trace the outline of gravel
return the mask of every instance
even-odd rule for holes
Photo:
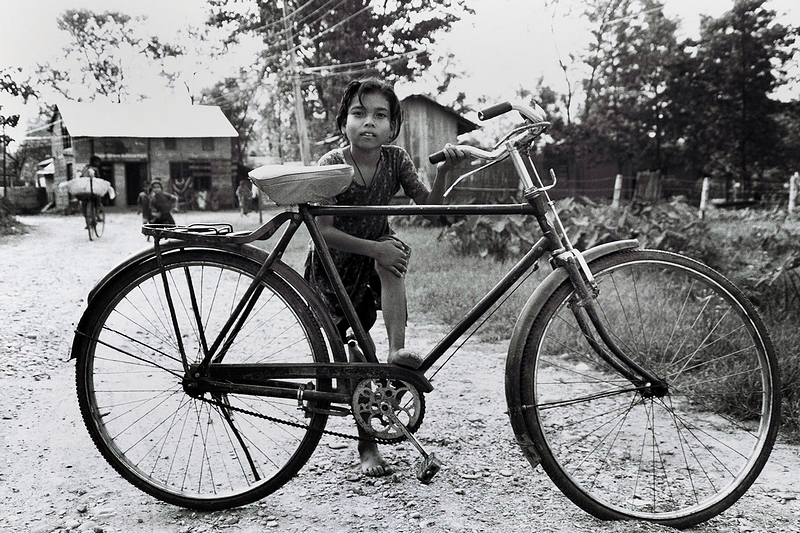
[[[413,474],[417,451],[408,443],[382,449],[397,471],[393,476],[374,480],[360,475],[354,443],[326,435],[302,472],[276,493],[255,504],[223,512],[199,513],[161,503],[130,486],[107,465],[94,447],[81,420],[75,396],[74,369],[69,357],[72,331],[85,306],[85,298],[94,283],[123,258],[148,244],[138,230],[139,216],[132,212],[110,212],[105,234],[99,241],[89,242],[80,217],[55,215],[20,217],[30,228],[29,234],[0,237],[0,525],[1,532],[178,532],[182,533],[280,531],[358,532],[362,531],[489,532],[543,531],[660,532],[669,529],[654,524],[601,522],[586,514],[563,496],[540,469],[532,470],[517,448],[505,412],[503,378],[506,344],[470,341],[434,381],[435,390],[427,396],[425,421],[417,434],[422,443],[445,463],[442,470],[430,485],[420,484]],[[760,479],[738,503],[718,517],[692,530],[702,532],[800,532],[800,504],[795,480],[800,469],[800,449],[780,443]],[[258,216],[226,212],[209,214],[177,213],[178,221],[229,221],[238,229],[255,225]],[[427,346],[443,332],[440,326],[411,324],[409,333],[415,345]]]

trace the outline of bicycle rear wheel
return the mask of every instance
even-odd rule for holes
[[[726,279],[704,265],[674,254],[647,250],[622,252],[598,259],[589,265],[601,288],[597,301],[602,322],[616,344],[633,360],[667,382],[667,394],[654,394],[646,387],[632,385],[594,352],[578,327],[571,307],[574,289],[568,280],[559,285],[534,321],[523,350],[508,393],[518,395],[518,411],[548,475],[565,495],[586,511],[602,519],[642,519],[680,528],[691,527],[726,510],[751,486],[769,457],[778,429],[780,405],[778,369],[771,343],[759,316],[741,292]]]
[[[188,250],[166,254],[163,259],[181,334],[176,335],[165,296],[163,281],[155,258],[122,272],[93,298],[79,325],[72,353],[77,358],[76,377],[78,398],[83,419],[98,449],[118,473],[141,490],[165,502],[200,510],[218,510],[251,503],[269,494],[289,480],[308,460],[320,438],[328,417],[315,411],[306,418],[296,400],[228,393],[196,397],[186,394],[182,382],[184,372],[179,346],[179,338],[191,363],[202,359],[205,345],[211,344],[261,265],[239,256],[211,250]],[[330,361],[324,338],[309,306],[281,277],[270,271],[261,285],[261,292],[240,332],[224,357],[224,363],[301,363]],[[319,390],[331,390],[330,380],[300,380]]]
[[[103,236],[105,225],[105,213],[98,206],[95,207],[94,214],[95,225],[93,226],[95,235],[98,239]]]

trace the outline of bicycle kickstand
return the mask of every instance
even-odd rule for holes
[[[429,453],[425,450],[421,444],[397,417],[388,403],[383,403],[382,407],[385,413],[395,427],[401,431],[405,436],[417,449],[423,458],[416,464],[416,475],[419,481],[425,484],[430,483],[433,478],[439,471],[442,465],[441,461],[437,458],[433,452]]]

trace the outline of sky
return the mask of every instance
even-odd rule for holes
[[[566,61],[570,53],[585,48],[586,34],[582,22],[566,12],[566,3],[551,2],[547,8],[544,0],[468,0],[468,4],[476,11],[475,15],[464,17],[449,33],[439,36],[439,52],[452,52],[459,63],[458,68],[466,74],[453,84],[453,91],[466,93],[468,103],[474,104],[479,97],[486,96],[490,102],[511,99],[519,87],[534,88],[540,78],[544,76],[545,83],[561,93],[567,90],[559,63],[559,56]],[[135,17],[146,15],[149,30],[167,41],[188,25],[201,26],[205,19],[204,0],[0,0],[0,65],[33,69],[35,65],[56,58],[66,42],[66,36],[56,28],[56,18],[67,9],[87,8],[97,12],[119,11]],[[669,17],[678,17],[682,23],[679,38],[697,36],[701,14],[717,17],[733,7],[733,0],[665,0],[665,14]],[[232,62],[219,63],[213,67],[199,66],[200,58],[187,58],[182,81],[175,93],[156,92],[153,97],[188,102],[190,91],[198,92],[231,72]],[[777,12],[782,22],[800,26],[800,3],[796,0],[768,0],[767,7]],[[4,114],[21,111],[23,125],[35,106],[21,107],[16,101],[0,100]],[[398,93],[431,93],[432,84],[424,82],[414,85],[398,86]],[[21,138],[20,132],[11,132],[12,137]]]

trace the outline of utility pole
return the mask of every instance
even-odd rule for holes
[[[288,51],[294,91],[294,101],[300,151],[301,159],[304,165],[310,165],[310,155],[308,133],[304,112],[302,95],[299,76],[293,44],[293,40],[290,21],[287,14],[286,0],[283,3],[283,14],[285,26]]]

